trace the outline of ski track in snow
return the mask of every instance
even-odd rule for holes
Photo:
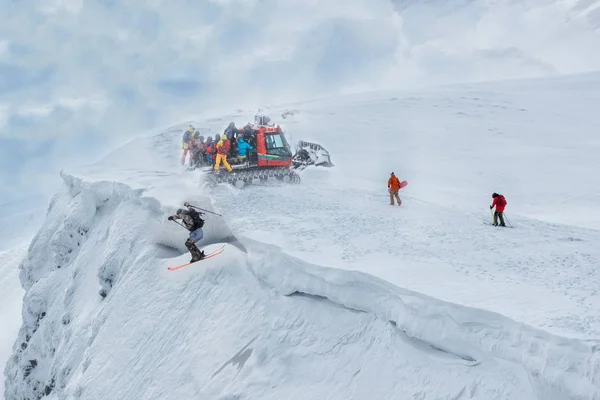
[[[600,328],[598,278],[600,232],[585,227],[574,213],[572,226],[534,217],[534,212],[547,215],[569,195],[574,209],[586,210],[597,192],[597,176],[587,176],[587,187],[577,190],[571,181],[541,205],[535,202],[550,192],[546,183],[599,165],[592,155],[599,148],[580,121],[571,149],[564,154],[565,141],[551,116],[559,102],[547,93],[526,100],[527,84],[510,82],[498,87],[440,89],[420,97],[351,98],[341,105],[332,100],[296,105],[294,118],[285,122],[294,139],[317,140],[331,151],[335,168],[305,170],[299,186],[235,189],[223,185],[210,190],[202,186],[201,174],[180,169],[180,127],[118,150],[98,164],[63,173],[64,187],[52,200],[46,220],[33,241],[19,274],[26,291],[22,326],[6,371],[6,399],[34,398],[40,392],[51,398],[87,399],[279,399],[284,398],[373,399],[437,398],[442,399],[600,399]],[[225,219],[207,216],[205,246],[240,238],[244,247],[227,246],[223,255],[171,273],[165,267],[187,261],[184,231],[165,219],[186,200],[224,214]],[[490,218],[486,205],[493,190],[507,193],[509,217],[516,229],[495,229],[482,223]],[[410,185],[401,192],[403,207],[389,207],[385,184],[391,168]],[[567,98],[576,94],[556,88],[579,83],[559,80],[528,83]],[[545,145],[534,153],[535,142],[525,134],[543,117],[550,120],[542,127]],[[219,131],[231,120],[246,122],[247,115],[241,113],[196,124]],[[537,167],[543,158],[558,151],[564,158],[564,171],[558,177],[556,166]],[[589,109],[567,105],[560,109],[568,124]],[[368,129],[362,142],[343,142],[359,136],[352,129]],[[489,162],[492,153],[504,160],[504,167]],[[525,118],[509,118],[524,112],[521,107],[533,107]],[[600,80],[591,79],[586,86],[594,87]],[[275,118],[282,110],[269,110]],[[517,142],[521,153],[512,153]],[[537,108],[533,100],[546,102]]]

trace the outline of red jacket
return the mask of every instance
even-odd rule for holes
[[[224,139],[226,140],[223,140],[222,145],[217,147],[217,153],[223,155],[227,155],[230,149],[230,142],[228,139]]]
[[[495,207],[497,212],[503,212],[507,203],[505,198],[504,196],[500,194],[500,195],[496,197],[493,199],[492,208]]]

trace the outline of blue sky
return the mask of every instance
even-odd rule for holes
[[[259,108],[261,104],[309,98],[318,95],[405,87],[417,85],[571,73],[600,69],[599,35],[584,7],[569,9],[566,5],[544,0],[526,7],[511,3],[455,0],[428,3],[387,0],[312,0],[308,1],[252,0],[156,1],[110,0],[49,0],[42,2],[0,2],[0,203],[36,192],[43,198],[54,191],[60,168],[92,160],[114,146],[155,127],[200,115],[207,109]]]

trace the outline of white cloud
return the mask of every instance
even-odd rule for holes
[[[0,102],[0,129],[6,125],[8,119],[9,107],[7,104],[1,104]]]
[[[75,161],[84,153],[89,157],[90,137],[94,140],[93,148],[164,123],[199,114],[210,108],[247,108],[305,97],[411,85],[578,72],[600,68],[600,38],[588,17],[600,0],[584,6],[543,0],[532,2],[474,2],[457,0],[445,2],[411,2],[392,0],[228,0],[203,2],[66,0],[49,0],[37,12],[25,3],[0,4],[3,19],[0,33],[0,95],[4,106],[0,110],[1,137],[20,138],[35,132],[39,141],[48,140],[47,151],[36,153],[26,163],[40,163],[48,172]]]
[[[65,11],[72,14],[76,14],[81,11],[81,9],[83,6],[83,0],[46,0],[39,6],[38,10],[42,13],[47,14],[54,14],[62,12],[60,11]]]
[[[46,106],[40,106],[24,108],[20,108],[15,114],[22,117],[28,117],[37,118],[46,117],[50,115],[54,108],[48,105]]]
[[[0,39],[0,61],[8,52],[8,48],[9,44],[8,41]]]

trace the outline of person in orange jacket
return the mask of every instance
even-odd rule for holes
[[[400,188],[400,181],[392,171],[390,178],[388,180],[388,190],[390,197],[390,205],[394,205],[394,197],[396,200],[399,207],[403,203],[399,197],[398,192]]]

